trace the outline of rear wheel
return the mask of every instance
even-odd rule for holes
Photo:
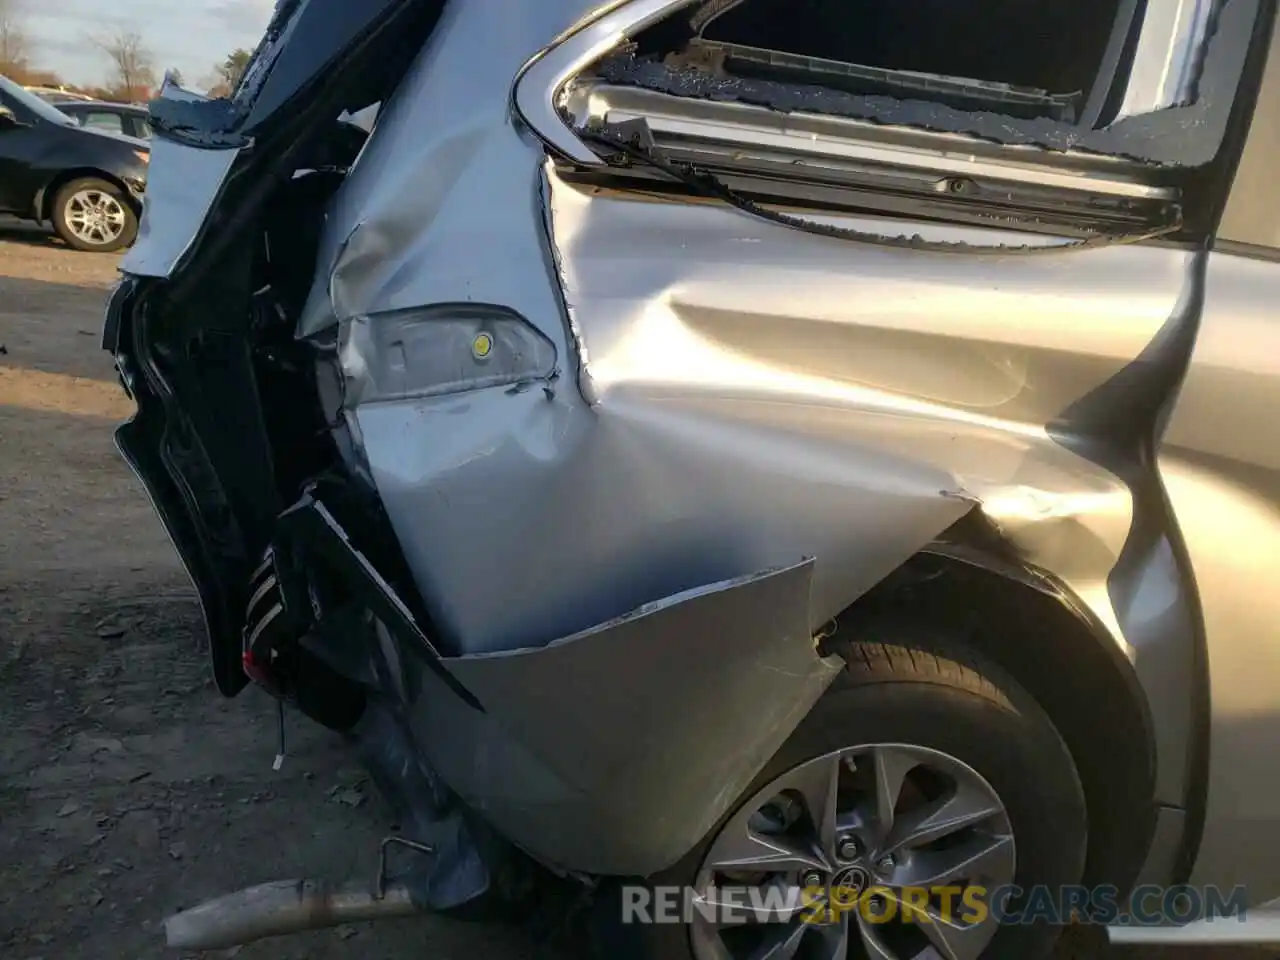
[[[125,191],[117,185],[103,179],[90,177],[74,180],[60,189],[54,201],[52,221],[55,231],[69,245],[78,250],[96,252],[114,252],[133,244],[138,232],[138,217]]]
[[[652,883],[688,889],[685,923],[624,924],[620,890],[597,905],[604,956],[680,960],[1034,960],[1050,952],[1058,931],[1053,925],[1005,925],[998,920],[1020,906],[1006,892],[1043,886],[1058,894],[1063,886],[1078,883],[1083,871],[1087,828],[1084,796],[1071,756],[1046,714],[1009,676],[960,647],[923,637],[895,644],[849,643],[838,649],[849,667],[764,771],[744,801],[685,861]],[[910,634],[900,624],[880,636]]]

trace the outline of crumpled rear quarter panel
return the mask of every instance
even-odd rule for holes
[[[665,597],[813,560],[807,627],[817,629],[962,517],[977,509],[1023,557],[1054,574],[1088,605],[1144,680],[1161,737],[1161,792],[1171,803],[1182,801],[1190,657],[1184,576],[1164,537],[1170,517],[1143,451],[1179,381],[1198,319],[1199,255],[1174,248],[1128,246],[1033,256],[971,256],[888,249],[806,234],[722,207],[577,186],[564,180],[510,110],[511,83],[524,62],[595,3],[590,0],[473,0],[451,4],[335,202],[300,335],[386,311],[449,303],[494,304],[521,314],[555,345],[561,376],[532,390],[494,388],[423,399],[351,404],[345,413],[443,643],[479,687],[494,655],[537,649]],[[990,232],[844,218],[848,227],[992,243]],[[479,803],[491,753],[480,750],[471,766],[444,758],[453,785]],[[530,821],[505,820],[496,818],[518,842],[532,842]],[[504,718],[508,737],[539,721],[531,711]],[[621,854],[609,863],[622,871],[665,865]],[[443,735],[449,721],[421,715],[419,733]],[[733,797],[707,797],[705,813],[723,809]],[[662,698],[663,690],[646,686],[634,696]]]

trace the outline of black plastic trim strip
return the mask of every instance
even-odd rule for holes
[[[421,627],[408,607],[365,555],[358,550],[336,518],[309,490],[300,500],[279,516],[277,547],[277,557],[287,560],[276,568],[282,577],[291,581],[284,589],[285,598],[296,597],[295,604],[304,602],[309,593],[300,579],[312,558],[324,562],[353,589],[387,628],[423,653],[429,667],[467,705],[481,712],[486,712],[479,700],[448,670],[438,649]]]

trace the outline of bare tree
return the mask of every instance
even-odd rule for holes
[[[111,59],[112,67],[107,86],[121,98],[130,101],[147,99],[156,84],[154,58],[138,32],[123,30],[109,36],[93,38],[93,42]]]
[[[23,0],[0,0],[0,73],[21,80],[29,67],[29,43],[22,25],[20,4]]]
[[[223,62],[216,67],[218,78],[217,87],[221,94],[225,96],[230,95],[236,88],[244,74],[252,58],[252,53],[244,48],[238,48],[228,55]]]

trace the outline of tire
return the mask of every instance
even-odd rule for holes
[[[73,249],[89,252],[109,253],[116,252],[133,244],[137,237],[139,225],[138,216],[126,191],[120,186],[102,178],[86,177],[73,180],[60,188],[54,200],[52,214],[52,224],[57,235]],[[84,216],[84,203],[95,197],[101,198],[99,202],[114,215],[118,214],[121,221],[118,225],[114,219],[108,220],[100,230],[92,230],[77,226],[78,215]],[[95,242],[94,235],[102,237],[102,242]]]
[[[846,660],[846,668],[741,799],[740,807],[788,771],[805,762],[862,743],[907,744],[946,754],[981,775],[1004,804],[1016,850],[1015,886],[1027,889],[1040,884],[1055,890],[1081,882],[1087,846],[1087,810],[1081,783],[1070,753],[1046,713],[1009,675],[966,649],[901,622],[885,622],[862,631],[869,636],[899,638],[896,644],[835,639],[829,648]],[[619,881],[604,885],[593,907],[587,939],[591,955],[610,960],[695,960],[688,924],[624,924]],[[982,960],[1038,960],[1050,954],[1062,928],[1057,925],[1000,925],[981,954]],[[704,857],[724,824],[734,819],[732,811],[680,864],[648,882],[655,886],[693,885]],[[849,956],[858,956],[856,942]]]

